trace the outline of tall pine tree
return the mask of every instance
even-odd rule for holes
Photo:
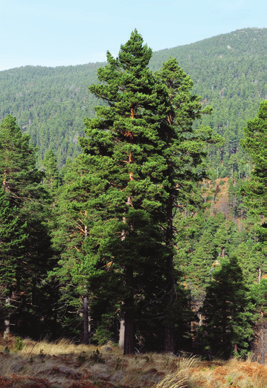
[[[193,83],[191,79],[178,64],[176,59],[172,58],[163,64],[161,71],[156,73],[156,77],[159,83],[163,85],[168,96],[166,104],[166,114],[165,118],[161,123],[159,135],[164,144],[163,154],[167,163],[167,168],[164,172],[164,177],[168,183],[165,187],[167,194],[167,200],[162,203],[162,207],[165,216],[166,228],[164,228],[164,237],[166,246],[169,248],[169,255],[166,260],[165,275],[166,282],[165,287],[165,351],[174,353],[175,345],[175,311],[179,311],[177,304],[178,300],[176,290],[176,285],[177,281],[174,268],[174,259],[175,229],[173,223],[173,219],[174,215],[177,210],[184,212],[186,208],[190,211],[200,203],[200,195],[196,187],[196,183],[201,179],[206,178],[206,172],[202,164],[206,156],[205,147],[208,143],[222,143],[222,139],[214,134],[212,130],[208,127],[201,127],[196,129],[192,126],[195,120],[201,118],[203,114],[211,114],[211,107],[202,108],[201,97],[193,94],[192,91]]]
[[[252,171],[250,179],[246,182],[241,189],[241,193],[244,197],[245,203],[252,213],[262,218],[259,224],[258,232],[259,238],[262,243],[266,242],[266,189],[267,180],[266,175],[266,144],[267,122],[267,102],[265,99],[260,105],[258,116],[257,116],[252,120],[248,120],[247,125],[244,129],[244,139],[240,141],[243,148],[250,156],[254,165],[254,170]]]
[[[208,141],[217,141],[209,128],[192,129],[193,120],[202,116],[203,111],[200,102],[200,98],[191,94],[192,82],[179,67],[175,60],[170,60],[156,77],[151,72],[148,67],[152,52],[143,42],[142,38],[135,30],[126,44],[121,46],[118,58],[114,59],[108,51],[107,55],[108,65],[97,72],[101,85],[91,85],[90,91],[107,102],[107,106],[96,107],[97,118],[86,120],[86,138],[80,139],[82,150],[89,157],[92,165],[98,166],[99,176],[105,184],[105,191],[98,212],[103,227],[97,241],[95,229],[88,230],[88,237],[95,240],[95,252],[101,253],[102,267],[111,261],[114,268],[123,272],[121,276],[121,288],[126,290],[122,306],[124,318],[125,333],[124,354],[132,353],[134,348],[134,317],[137,294],[150,295],[159,293],[168,307],[166,311],[165,351],[174,351],[174,318],[172,313],[174,305],[176,283],[173,262],[174,246],[174,230],[172,222],[174,208],[197,202],[192,181],[199,179],[201,169],[197,169],[205,155],[203,148]],[[156,287],[153,292],[148,290],[146,283],[142,284],[141,279],[150,272],[154,280],[158,277],[157,286],[152,279],[150,287]]]
[[[165,217],[162,205],[168,198],[168,165],[166,159],[166,140],[160,135],[160,126],[166,115],[166,91],[157,81],[147,66],[153,52],[143,42],[142,37],[134,30],[129,41],[121,47],[118,58],[114,59],[109,52],[107,56],[108,66],[99,69],[98,74],[101,84],[90,86],[90,91],[107,102],[108,106],[96,107],[97,118],[86,120],[86,138],[79,139],[83,152],[90,156],[93,164],[98,166],[103,170],[101,179],[105,181],[105,192],[103,200],[103,209],[99,208],[103,231],[95,243],[104,265],[111,261],[121,274],[121,287],[124,291],[123,309],[125,333],[124,354],[134,353],[134,324],[136,295],[143,292],[140,283],[144,273],[153,273],[155,268],[160,267],[165,254],[160,225],[165,225]],[[95,239],[90,230],[88,236]]]
[[[2,120],[0,127],[0,178],[2,183],[1,208],[2,226],[6,225],[8,216],[9,227],[2,229],[1,236],[2,243],[0,248],[1,266],[1,280],[5,283],[7,295],[10,299],[10,304],[14,306],[17,315],[14,321],[16,325],[15,330],[30,333],[37,337],[40,333],[40,320],[44,321],[45,313],[44,290],[41,291],[43,281],[46,277],[46,271],[49,267],[49,261],[51,254],[50,240],[47,230],[44,204],[47,200],[47,193],[41,185],[42,173],[36,169],[36,161],[35,150],[29,143],[29,136],[23,135],[16,123],[16,119],[9,115]],[[25,317],[19,320],[17,316]],[[8,204],[9,210],[5,209]]]

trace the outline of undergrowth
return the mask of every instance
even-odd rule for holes
[[[132,356],[123,356],[123,352],[119,347],[111,345],[98,348],[91,345],[76,345],[63,339],[55,343],[41,342],[35,342],[28,339],[23,340],[14,338],[8,344],[2,343],[0,347],[0,388],[7,388],[19,387],[24,388],[128,388],[142,388],[146,387],[165,388],[228,388],[232,387],[239,388],[266,388],[266,367],[250,360],[244,361],[233,359],[229,361],[216,360],[212,362],[208,361],[202,361],[195,356],[183,354],[180,358],[170,354],[161,354],[151,353]]]

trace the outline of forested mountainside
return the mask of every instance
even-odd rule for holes
[[[213,107],[213,115],[202,119],[201,124],[210,125],[216,132],[225,137],[225,145],[219,149],[212,147],[209,151],[213,167],[221,177],[229,176],[235,170],[242,176],[247,174],[246,158],[239,146],[239,141],[243,136],[242,132],[247,120],[256,115],[260,101],[266,97],[266,83],[264,77],[266,53],[267,29],[255,29],[239,30],[187,45],[155,52],[150,62],[150,66],[153,71],[160,70],[162,63],[172,57],[176,58],[186,73],[190,75],[194,83],[194,92],[202,97],[204,106],[208,104]],[[94,108],[97,99],[87,90],[92,83],[98,82],[96,73],[101,63],[76,66],[71,66],[51,68],[29,66],[0,72],[0,119],[9,113],[16,117],[21,128],[31,136],[31,142],[39,148],[38,165],[48,149],[53,149],[57,157],[59,166],[65,164],[67,158],[76,156],[81,152],[78,143],[78,136],[84,136],[84,117],[94,117]]]
[[[78,145],[78,136],[82,136],[84,129],[84,118],[93,116],[96,99],[88,93],[88,86],[97,80],[96,71],[100,64],[88,64],[90,65],[51,68],[37,67],[27,67],[9,70],[0,73],[1,95],[1,118],[10,113],[16,117],[21,128],[31,136],[31,142],[39,148],[39,161],[43,157],[46,151],[50,148],[54,150],[58,158],[61,167],[68,157],[76,157],[80,152],[80,148]]]
[[[210,152],[213,167],[219,170],[219,176],[224,177],[231,175],[231,169],[235,170],[241,174],[245,174],[244,154],[238,143],[243,136],[243,130],[249,117],[254,117],[257,111],[259,102],[267,97],[266,80],[267,38],[267,29],[245,29],[221,35],[192,44],[176,48],[161,51],[154,53],[151,63],[153,69],[159,68],[161,63],[171,56],[177,58],[181,67],[191,76],[194,83],[194,92],[203,97],[204,106],[208,104],[213,107],[213,114],[200,122],[203,124],[208,125],[225,138],[225,146],[219,150],[213,148]]]

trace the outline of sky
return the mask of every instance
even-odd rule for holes
[[[155,51],[192,43],[221,34],[244,28],[253,27],[263,28],[267,27],[267,0],[187,0],[114,0],[0,0],[0,70],[4,70],[28,65],[53,67],[82,64],[105,61],[107,49],[116,57],[119,51],[120,45],[125,43],[129,38],[132,31],[136,28],[143,37],[145,43]]]

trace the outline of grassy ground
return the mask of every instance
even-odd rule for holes
[[[97,387],[104,388],[148,387],[165,388],[195,388],[199,387],[214,388],[234,387],[239,388],[267,388],[267,367],[248,361],[244,362],[233,360],[227,362],[219,361],[210,362],[200,361],[195,357],[178,357],[167,354],[138,354],[134,356],[123,356],[121,349],[109,343],[98,349],[94,346],[74,345],[64,339],[56,343],[36,342],[27,339],[22,341],[12,338],[0,344],[0,388],[7,388],[19,387],[24,388],[93,388]]]

